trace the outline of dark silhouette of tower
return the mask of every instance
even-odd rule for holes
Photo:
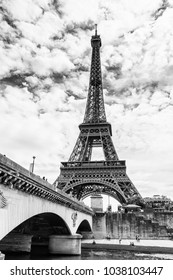
[[[97,35],[97,26],[95,29],[95,35],[91,37],[92,54],[90,76],[88,96],[83,123],[79,125],[80,133],[77,140],[68,162],[61,162],[60,174],[54,184],[58,188],[70,194],[80,200],[94,193],[106,194],[115,198],[122,204],[135,203],[142,204],[143,199],[129,178],[126,173],[126,165],[124,160],[119,160],[111,138],[112,134],[111,124],[107,122],[104,105],[102,83],[100,56],[101,39],[99,35]],[[91,161],[92,151],[94,147],[102,147],[104,155],[104,160],[96,161]]]

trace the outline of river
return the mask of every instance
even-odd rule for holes
[[[173,254],[159,254],[161,253],[153,254],[147,254],[128,251],[102,250],[82,249],[82,252],[80,256],[67,256],[51,255],[47,254],[39,248],[40,249],[33,251],[35,252],[31,254],[13,253],[6,253],[6,255],[5,259],[8,260],[46,260],[83,260],[128,260],[126,259],[133,260],[137,259],[140,260],[173,260]],[[121,244],[128,244],[133,241],[135,245],[154,246],[169,247],[173,247],[173,241],[171,240],[141,240],[139,241],[125,239],[121,241]],[[101,239],[103,240],[96,240],[97,244],[101,243],[108,244],[117,244],[120,242],[116,239],[109,240],[105,240]],[[92,243],[94,241],[92,240],[86,240],[82,242],[88,243]]]

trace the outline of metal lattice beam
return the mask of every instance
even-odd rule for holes
[[[142,204],[142,198],[141,196],[129,178],[126,173],[125,161],[120,161],[112,141],[112,134],[111,125],[107,122],[105,110],[104,106],[101,71],[100,54],[101,40],[96,30],[95,34],[91,40],[92,52],[90,76],[89,88],[87,101],[83,124],[79,125],[80,133],[68,162],[62,163],[60,175],[55,182],[54,185],[58,188],[75,197],[79,200],[84,198],[93,193],[97,192],[106,194],[115,198],[121,203],[132,203],[133,201]],[[92,161],[92,151],[93,147],[102,147],[104,156],[104,161]]]
[[[101,69],[100,54],[101,40],[99,35],[95,34],[95,36],[92,36],[91,42],[92,48],[92,56],[91,63],[90,78],[88,96],[85,114],[83,123],[99,123],[106,122],[106,117],[104,105],[103,94],[102,82]]]

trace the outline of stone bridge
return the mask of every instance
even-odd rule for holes
[[[56,240],[58,235],[62,239],[64,235],[72,240],[80,239],[78,233],[82,233],[91,232],[92,224],[92,217],[93,213],[92,210],[83,203],[76,200],[60,190],[55,191],[52,185],[38,176],[30,172],[5,156],[0,154],[0,240],[2,239],[17,228],[25,233],[38,234],[37,230],[29,230],[28,228],[30,224],[32,229],[37,222],[37,227],[40,220],[44,227],[47,222],[47,231],[52,237],[53,246],[56,247]],[[0,250],[2,250],[1,245]]]

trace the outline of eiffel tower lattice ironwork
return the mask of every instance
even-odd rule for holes
[[[68,162],[61,162],[60,174],[54,184],[58,188],[70,194],[80,200],[94,193],[99,193],[106,194],[113,197],[122,204],[135,203],[139,204],[143,201],[141,196],[127,175],[125,161],[119,159],[113,144],[111,136],[112,136],[111,124],[107,122],[104,105],[102,83],[101,68],[100,55],[101,39],[99,35],[97,35],[97,26],[95,29],[95,35],[91,37],[92,55],[89,88],[86,108],[83,123],[79,125],[80,133],[74,148]],[[95,161],[91,160],[92,151],[93,147],[102,147],[105,160]]]

